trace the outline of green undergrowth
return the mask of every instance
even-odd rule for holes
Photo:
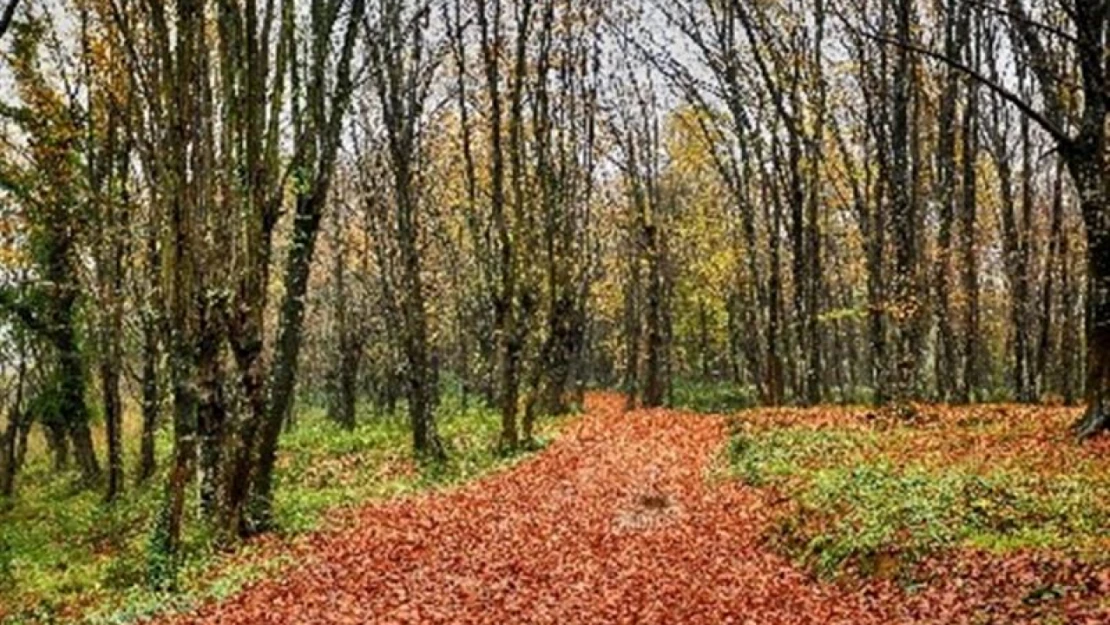
[[[910,579],[914,563],[932,554],[953,549],[972,548],[1001,553],[1030,549],[1049,549],[1082,557],[1098,557],[1102,539],[1110,529],[1110,488],[1104,475],[1092,474],[1088,466],[1078,462],[1072,470],[1046,472],[1023,466],[1020,457],[996,464],[990,458],[990,425],[982,453],[948,458],[930,453],[917,453],[926,437],[946,437],[952,428],[862,427],[854,425],[842,427],[738,427],[729,441],[728,460],[732,476],[748,485],[762,488],[778,511],[767,537],[771,544],[822,577],[853,573]],[[997,441],[1008,435],[1003,428],[997,428]]]
[[[283,566],[282,548],[274,548],[273,541],[242,546],[233,553],[217,552],[210,530],[197,517],[194,504],[188,511],[178,589],[172,593],[156,592],[145,587],[151,530],[166,480],[162,471],[144,488],[129,483],[126,495],[111,507],[103,503],[101,494],[74,488],[75,474],[57,474],[42,453],[33,455],[20,477],[17,497],[0,510],[0,623],[129,623],[153,614],[189,608],[199,602],[232,594],[243,585]],[[361,411],[358,427],[349,432],[327,419],[323,409],[301,407],[295,428],[283,435],[276,476],[275,509],[280,544],[322,527],[363,502],[452,486],[517,461],[522,455],[506,455],[497,451],[498,414],[473,402],[465,407],[456,397],[446,397],[439,409],[439,430],[450,458],[446,464],[416,463],[411,458],[411,435],[401,411],[394,415],[371,415],[369,409]],[[170,453],[169,432],[161,433],[157,453],[164,468]],[[539,444],[555,431],[544,421]],[[128,457],[128,467],[135,467],[135,457]]]
[[[670,407],[708,414],[728,414],[752,407],[756,404],[754,390],[728,381],[707,381],[692,379],[683,379],[673,382],[669,402]]]

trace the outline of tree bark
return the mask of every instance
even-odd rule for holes
[[[103,355],[100,368],[108,453],[108,481],[106,493],[106,500],[113,503],[121,493],[123,486],[122,421],[122,406],[120,394],[120,368],[117,354],[113,348],[109,348],[109,352]]]
[[[356,424],[357,383],[361,362],[362,343],[352,324],[347,282],[346,252],[347,246],[343,239],[346,235],[346,222],[339,218],[339,211],[336,211],[336,222],[332,250],[333,258],[332,279],[334,291],[333,298],[336,350],[335,365],[331,371],[331,396],[329,404],[329,417],[345,429],[352,430]]]
[[[325,197],[317,192],[297,197],[292,242],[285,269],[286,292],[280,309],[277,341],[270,387],[270,400],[259,433],[256,465],[251,479],[246,524],[240,527],[240,532],[248,534],[269,530],[272,526],[272,492],[273,474],[280,434],[292,408],[302,335],[308,281]]]
[[[59,410],[67,421],[69,434],[72,441],[74,456],[81,471],[82,481],[87,485],[95,484],[100,475],[100,469],[93,444],[87,405],[85,400],[86,380],[84,364],[77,341],[75,329],[72,325],[72,304],[64,306],[71,311],[62,315],[67,320],[58,331],[55,345],[58,351],[59,401]]]
[[[625,286],[624,303],[624,367],[623,390],[626,396],[625,410],[633,410],[637,407],[639,392],[640,350],[641,336],[640,301],[641,297],[640,238],[638,233],[629,233],[628,266],[628,278]]]
[[[197,421],[199,449],[199,485],[201,510],[209,519],[214,518],[219,509],[224,486],[224,458],[225,434],[228,412],[224,387],[223,346],[224,330],[218,302],[210,301],[205,305],[201,315],[198,355],[198,386],[199,392]]]

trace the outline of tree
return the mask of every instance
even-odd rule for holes
[[[628,279],[626,297],[626,351],[625,374],[629,408],[639,403],[647,407],[660,407],[668,394],[670,382],[666,377],[670,349],[666,329],[669,301],[666,285],[668,203],[672,202],[663,179],[662,142],[658,106],[650,80],[645,86],[634,78],[621,96],[618,119],[612,121],[614,141],[618,145],[623,183],[627,199]],[[644,353],[641,383],[641,349]],[[644,334],[641,338],[641,318]]]
[[[599,114],[600,20],[604,13],[602,4],[584,1],[580,6],[559,11],[555,0],[544,0],[541,10],[540,43],[534,78],[529,84],[534,132],[534,185],[538,187],[541,238],[543,251],[545,301],[539,352],[533,362],[530,387],[523,425],[524,439],[530,441],[536,414],[560,415],[569,411],[578,372],[574,368],[583,347],[584,315],[590,280],[592,214],[597,162],[597,119]]]
[[[386,132],[390,167],[392,173],[395,226],[401,265],[401,309],[404,321],[402,342],[406,361],[408,407],[414,447],[417,455],[440,461],[447,457],[435,427],[434,412],[438,398],[437,371],[431,358],[423,276],[423,261],[420,249],[421,206],[416,168],[419,162],[422,129],[420,125],[438,59],[430,58],[426,31],[432,10],[426,6],[411,8],[402,0],[383,0],[379,8],[376,29],[368,35],[368,46],[372,58],[370,62]]]
[[[82,292],[78,257],[88,206],[85,187],[78,167],[82,125],[75,116],[77,110],[49,82],[42,69],[39,50],[45,31],[40,23],[31,23],[15,37],[13,73],[23,108],[8,111],[26,132],[29,140],[28,163],[24,166],[0,159],[0,186],[13,195],[23,208],[29,227],[37,280],[0,290],[0,307],[10,311],[51,346],[53,365],[44,393],[50,394],[50,409],[44,417],[45,424],[55,433],[52,439],[61,460],[65,458],[65,435],[70,438],[84,484],[95,485],[100,475],[100,467],[94,450],[85,393],[87,383],[79,316]]]
[[[317,234],[332,182],[344,118],[354,90],[352,67],[355,46],[366,6],[365,0],[350,0],[342,25],[341,46],[333,68],[328,58],[330,41],[338,25],[344,0],[314,0],[310,30],[310,57],[306,66],[308,72],[305,93],[305,118],[297,124],[294,133],[299,141],[292,168],[296,177],[292,242],[285,266],[285,295],[280,307],[278,333],[270,384],[270,400],[258,440],[258,463],[251,480],[252,531],[272,527],[272,503],[273,469],[282,426],[291,410],[303,328],[304,302]],[[298,72],[297,63],[291,71]]]

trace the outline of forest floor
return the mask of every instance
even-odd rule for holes
[[[511,468],[448,492],[415,495],[368,506],[354,513],[345,528],[318,533],[300,544],[283,574],[249,584],[242,592],[166,623],[730,623],[1106,623],[1110,617],[1110,567],[1062,551],[1044,537],[991,548],[968,540],[984,535],[1020,535],[1027,522],[1057,523],[1053,516],[1022,516],[1025,491],[996,483],[990,475],[963,482],[937,477],[944,488],[956,489],[970,516],[944,517],[945,509],[963,506],[924,485],[933,481],[884,462],[877,478],[867,463],[904,444],[918,444],[922,462],[932,454],[952,461],[949,443],[970,458],[992,437],[1004,442],[995,461],[1002,463],[1046,431],[1033,411],[1013,418],[946,416],[921,424],[889,424],[869,413],[842,411],[751,411],[733,419],[667,410],[622,411],[622,399],[615,395],[592,395],[585,416],[571,424],[551,447]],[[896,511],[872,527],[855,504],[885,509],[867,496],[926,499],[922,509],[894,500]],[[1027,452],[1048,468],[1075,447],[1054,439]],[[821,511],[810,508],[830,479],[841,497]],[[819,465],[827,459],[853,462],[846,475],[863,476],[861,485]],[[1106,519],[1072,510],[1089,524],[1074,529],[1099,534]],[[1110,448],[1100,440],[1079,454],[1092,461]],[[954,429],[966,433],[962,447],[938,434]],[[813,558],[842,572],[829,577],[811,563]],[[972,521],[987,523],[983,532],[957,531]],[[923,546],[909,560],[897,546]],[[800,449],[781,447],[784,431]]]
[[[19,474],[16,499],[0,503],[0,625],[31,625],[78,622],[93,625],[124,625],[155,615],[184,610],[237,593],[246,582],[274,575],[290,562],[299,545],[324,529],[350,526],[349,515],[375,501],[395,499],[420,492],[450,490],[476,478],[506,468],[530,456],[526,453],[507,455],[498,452],[500,415],[477,402],[462,402],[459,393],[445,393],[439,405],[438,426],[451,460],[445,465],[413,463],[410,432],[404,412],[381,413],[368,404],[360,406],[358,427],[348,431],[327,418],[324,409],[307,404],[298,407],[296,426],[283,435],[277,466],[275,513],[279,531],[252,540],[231,551],[219,550],[195,506],[188,506],[182,562],[176,590],[159,592],[146,586],[151,528],[161,506],[172,449],[172,433],[167,426],[156,440],[160,470],[146,485],[134,486],[130,474],[124,496],[112,506],[104,504],[102,490],[77,488],[75,471],[55,471],[38,432],[31,436],[26,468]],[[538,439],[543,445],[574,419],[551,419],[538,424]],[[136,410],[125,413],[125,440],[137,441],[141,420]],[[138,446],[126,448],[126,467],[137,467]],[[105,440],[98,424],[94,432],[97,443]]]

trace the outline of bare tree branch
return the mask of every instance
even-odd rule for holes
[[[879,34],[857,31],[862,36],[882,44],[903,48],[908,51],[939,61],[961,72],[989,89],[1003,99],[1010,103],[1040,126],[1056,141],[1063,146],[1069,146],[1074,143],[1074,138],[1052,121],[1043,113],[1012,91],[992,80],[980,72],[957,60],[949,58],[944,54],[912,44],[905,44],[894,39]],[[853,30],[857,30],[849,26]]]
[[[1067,116],[1066,108],[1060,99],[1058,88],[1060,81],[1058,76],[1054,74],[1049,59],[1049,53],[1027,13],[1021,0],[1007,0],[1009,4],[1009,13],[1013,22],[1011,34],[1023,48],[1029,61],[1030,68],[1037,77],[1044,102],[1048,110],[1049,119],[1059,126]],[[1079,44],[1077,37],[1070,40],[1078,48]]]
[[[1,40],[8,29],[9,29],[13,20],[15,11],[20,0],[8,0],[2,11],[0,14],[0,38]]]

